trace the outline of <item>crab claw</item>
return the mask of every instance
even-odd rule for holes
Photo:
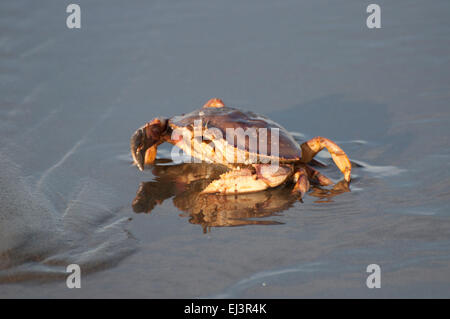
[[[134,161],[139,169],[143,172],[145,164],[150,164],[154,162],[156,154],[156,145],[158,145],[164,141],[164,134],[166,133],[168,125],[168,121],[165,119],[156,118],[137,130],[132,136],[130,142],[131,153]]]
[[[143,171],[144,167],[145,153],[146,150],[144,146],[145,146],[145,134],[144,129],[145,127],[141,128],[139,128],[132,136],[130,141],[131,151],[132,156],[134,161],[139,169],[139,170]]]

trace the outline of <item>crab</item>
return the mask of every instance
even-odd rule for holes
[[[217,98],[212,98],[202,107],[187,114],[170,118],[156,118],[137,129],[130,139],[132,158],[137,167],[142,171],[146,165],[154,164],[156,158],[157,148],[162,143],[167,142],[179,147],[188,155],[195,159],[206,162],[224,165],[229,169],[205,187],[202,193],[233,194],[257,192],[276,187],[289,181],[293,182],[292,192],[302,199],[310,187],[310,182],[323,186],[333,185],[333,181],[321,173],[310,165],[320,163],[313,158],[323,149],[327,149],[336,165],[344,176],[344,182],[349,183],[351,179],[351,163],[345,152],[334,142],[326,138],[317,136],[299,145],[290,133],[280,125],[266,117],[249,112],[226,106],[222,100]],[[235,137],[223,137],[229,129],[242,130],[248,130],[249,134],[243,138]],[[259,145],[255,148],[250,140],[251,136],[257,139],[265,138],[267,145]]]

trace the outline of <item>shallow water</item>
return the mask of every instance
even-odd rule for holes
[[[365,25],[367,3],[355,0],[336,3],[321,1],[241,1],[230,6],[228,1],[134,1],[125,7],[120,1],[78,1],[82,9],[82,30],[66,29],[65,2],[8,1],[0,3],[0,291],[0,297],[345,297],[450,297],[450,86],[449,2],[445,1],[382,1],[382,30],[368,30]],[[164,160],[170,153],[169,146],[161,147],[159,164],[141,173],[130,163],[129,138],[135,129],[156,116],[171,116],[193,110],[215,95],[230,105],[267,115],[289,129],[300,142],[320,134],[339,143],[355,164],[350,190],[341,187],[311,190],[302,203],[287,195],[286,188],[226,199],[210,197],[203,203],[196,196],[201,180],[186,188],[185,179],[217,173],[202,166],[178,166]],[[82,289],[67,289],[65,267],[76,262],[82,269]],[[382,289],[366,288],[366,266],[373,263],[381,265]],[[325,151],[318,158],[329,166],[320,171],[337,181],[342,178]]]

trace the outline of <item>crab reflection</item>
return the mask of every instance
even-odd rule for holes
[[[291,192],[293,185],[284,185],[264,191],[253,193],[233,195],[201,194],[202,190],[213,180],[217,178],[228,169],[219,165],[200,163],[186,163],[177,165],[154,165],[152,171],[155,177],[154,181],[140,183],[136,196],[131,204],[135,213],[150,213],[158,204],[162,204],[165,199],[173,198],[173,204],[182,211],[181,217],[187,217],[190,223],[201,225],[204,233],[210,231],[211,227],[224,227],[254,225],[274,225],[283,223],[274,220],[260,219],[274,216],[291,207],[299,198]],[[321,188],[313,186],[308,194],[320,199],[316,202],[330,201],[331,197],[349,191],[348,184],[344,180],[330,189]]]

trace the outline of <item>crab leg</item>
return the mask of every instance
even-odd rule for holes
[[[334,185],[331,189],[313,188],[313,189],[310,195],[316,197],[318,197],[320,200],[327,199],[328,201],[333,197],[341,194],[350,191],[348,183],[342,180],[341,181]]]
[[[293,180],[295,181],[295,184],[292,192],[295,193],[300,194],[300,198],[303,198],[304,194],[308,191],[310,187],[310,183],[308,178],[308,174],[305,168],[303,167],[298,167],[295,173],[294,174]]]
[[[313,168],[307,165],[305,165],[305,168],[309,178],[309,180],[320,185],[321,186],[328,186],[333,184],[333,181]]]
[[[351,165],[350,161],[345,153],[337,144],[330,140],[326,138],[322,137],[315,137],[308,141],[304,142],[301,146],[302,152],[302,162],[306,164],[310,162],[314,157],[318,153],[325,148],[326,148],[331,155],[333,160],[344,176],[345,181],[349,182],[351,178]]]

